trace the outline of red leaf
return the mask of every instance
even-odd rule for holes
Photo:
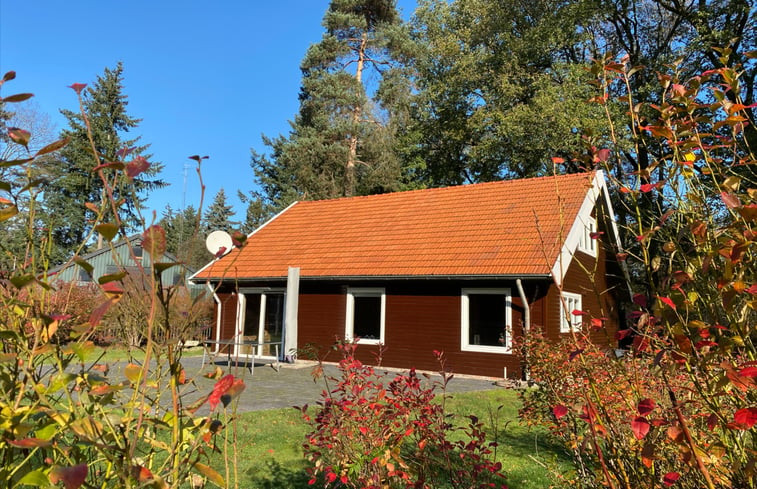
[[[637,417],[631,422],[631,426],[634,436],[639,440],[643,439],[648,433],[650,429],[650,425],[646,418],[642,417]]]
[[[592,318],[591,321],[591,326],[598,329],[603,327],[604,323],[604,322],[608,320],[609,319],[605,317],[601,317],[599,318]]]
[[[559,419],[563,417],[567,414],[568,410],[567,406],[561,405],[557,405],[552,408],[552,410],[554,415],[556,419]]]
[[[725,192],[721,192],[721,199],[726,206],[731,209],[736,208],[741,206],[741,203],[739,199],[736,195],[723,191]]]
[[[640,191],[643,193],[647,193],[651,191],[656,188],[655,184],[644,184],[640,186]]]
[[[554,165],[555,164],[561,164],[565,162],[565,159],[560,157],[552,157],[551,159]]]
[[[33,97],[33,93],[21,93],[12,95],[2,98],[2,102],[12,103],[16,103],[21,102]]]
[[[661,296],[657,296],[659,300],[671,308],[675,310],[676,308],[675,304],[674,303],[670,298]]]
[[[738,375],[742,377],[750,377],[752,378],[757,377],[757,367],[753,366],[751,366],[743,369],[739,371]]]
[[[680,474],[676,472],[669,472],[664,475],[663,479],[663,483],[668,487],[672,486],[680,477]]]
[[[127,163],[125,171],[127,176],[130,178],[133,178],[141,173],[145,171],[150,167],[150,163],[142,156],[137,156],[135,159]]]
[[[589,236],[590,236],[591,239],[599,239],[604,233],[603,231],[600,231],[596,232],[591,232]]]
[[[645,416],[651,412],[656,406],[656,404],[654,400],[647,398],[638,402],[637,409],[641,416]]]
[[[49,478],[52,483],[55,484],[62,481],[65,489],[78,489],[84,482],[88,472],[88,468],[86,464],[81,464],[71,467],[65,467],[57,466],[53,468],[49,474]]]
[[[647,299],[645,295],[643,294],[634,294],[632,298],[633,303],[638,305],[641,307],[646,307],[647,303]]]
[[[212,393],[209,396],[208,401],[212,412],[215,409],[221,400],[221,397],[231,388],[234,383],[234,377],[232,374],[228,374],[215,383]]]
[[[757,407],[751,407],[749,408],[744,408],[737,411],[734,415],[734,423],[741,429],[751,429],[757,422]]]
[[[600,149],[596,154],[596,159],[600,162],[604,162],[608,160],[610,155],[610,150],[608,149]]]
[[[633,332],[632,331],[629,327],[628,329],[618,330],[615,335],[615,339],[617,340],[621,340],[625,338],[631,334]]]
[[[582,316],[587,314],[586,312],[579,310],[576,309],[572,311],[571,314],[575,316]]]
[[[757,295],[757,284],[753,284],[748,288],[744,291],[752,295]]]
[[[337,479],[337,475],[333,472],[328,472],[326,475],[326,479],[328,483],[332,483]]]
[[[360,428],[359,426],[359,430],[363,435],[367,434],[368,430],[366,427],[362,426]]]
[[[18,440],[8,440],[9,444],[17,448],[35,448],[40,447],[44,448],[52,445],[52,442],[48,440],[44,440],[37,438],[32,437]]]
[[[75,83],[71,85],[68,87],[72,89],[78,94],[81,94],[81,91],[88,85],[80,83],[79,83]]]
[[[709,416],[707,420],[707,425],[710,431],[714,430],[717,427],[718,423],[718,416],[714,413]]]
[[[26,130],[14,127],[8,128],[8,135],[12,141],[23,146],[27,146],[29,142],[31,137],[31,133]]]
[[[91,312],[88,321],[92,327],[96,327],[105,314],[114,303],[113,299],[109,299],[101,304]]]
[[[146,229],[142,236],[142,248],[149,253],[152,260],[155,261],[162,257],[166,250],[166,234],[164,229],[158,225],[153,225]]]

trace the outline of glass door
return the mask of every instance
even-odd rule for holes
[[[260,292],[244,292],[240,294],[243,298],[243,314],[238,332],[239,343],[236,350],[237,355],[252,356],[274,356],[281,351],[281,347],[277,350],[274,343],[281,343],[283,336],[283,331],[285,312],[285,295],[283,291],[262,291]],[[263,343],[256,346],[247,343]]]
[[[261,326],[260,336],[265,343],[281,343],[283,329],[285,310],[285,296],[283,292],[265,294],[265,299],[264,320]],[[258,356],[275,356],[277,351],[274,345],[269,344],[259,346]],[[280,353],[281,347],[278,350]]]

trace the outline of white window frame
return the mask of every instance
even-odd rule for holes
[[[598,239],[591,238],[591,234],[597,232],[597,223],[595,217],[589,217],[583,227],[578,246],[578,250],[593,257],[597,256]]]
[[[244,288],[239,290],[237,305],[237,319],[235,341],[239,342],[244,334],[244,324],[246,320],[246,309],[247,295],[260,295],[260,304],[258,326],[257,334],[259,339],[264,337],[265,318],[267,303],[267,296],[274,294],[284,294],[284,301],[286,301],[286,289],[282,288]],[[262,358],[275,358],[275,356],[262,356],[263,347],[262,345],[255,347],[253,355],[244,355],[240,352],[243,346],[237,343],[234,346],[234,356],[242,356]],[[283,324],[283,330],[284,332],[287,324]]]
[[[507,354],[512,354],[512,297],[510,288],[464,288],[461,292],[461,351]],[[506,319],[505,329],[506,333],[505,343],[504,347],[485,345],[480,345],[470,344],[469,339],[470,328],[469,319],[470,306],[469,299],[469,295],[505,295]]]
[[[347,292],[345,330],[345,339],[349,341],[354,341],[354,307],[355,297],[380,297],[381,302],[380,323],[380,330],[379,339],[368,339],[358,338],[358,344],[371,344],[376,345],[385,343],[385,322],[386,296],[384,288],[369,288],[363,287],[359,288],[355,288],[348,288]]]
[[[582,316],[574,316],[572,313],[573,310],[582,310],[582,295],[580,294],[568,292],[562,292],[560,300],[560,333],[564,333],[577,332],[581,331],[582,325]]]

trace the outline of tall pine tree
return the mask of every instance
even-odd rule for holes
[[[183,263],[196,270],[208,263],[213,257],[207,250],[204,243],[205,235],[203,227],[197,223],[200,218],[196,209],[191,205],[180,211],[174,211],[168,204],[163,212],[160,222],[166,233],[166,239],[167,251],[173,254]]]
[[[93,85],[82,92],[82,103],[90,125],[97,156],[93,155],[85,122],[79,113],[67,110],[61,111],[68,121],[68,128],[64,129],[61,136],[70,138],[69,144],[60,151],[60,160],[49,166],[48,172],[52,180],[45,190],[45,201],[48,224],[52,232],[55,248],[53,254],[55,261],[62,261],[83,241],[91,230],[95,213],[84,205],[91,202],[98,206],[104,196],[104,185],[94,168],[101,164],[117,160],[119,150],[135,147],[128,157],[140,156],[147,146],[137,146],[138,138],[126,139],[126,134],[137,126],[140,121],[127,114],[127,97],[123,92],[123,66],[119,62],[114,69],[106,68]],[[114,189],[114,198],[121,202],[119,213],[128,228],[140,225],[137,208],[151,190],[164,186],[164,182],[157,177],[163,165],[153,163],[148,170],[133,179],[132,184]]]
[[[227,203],[225,192],[222,187],[215,196],[204,217],[204,226],[205,234],[218,230],[231,232],[237,223],[231,220],[234,215],[233,206]]]
[[[399,190],[402,186],[402,168],[393,143],[401,129],[399,122],[404,120],[410,88],[407,66],[414,45],[398,14],[394,0],[332,0],[323,21],[326,31],[321,41],[310,47],[301,65],[303,77],[300,98],[300,109],[287,136],[280,136],[274,139],[263,137],[271,152],[270,158],[253,152],[252,164],[262,191],[259,196],[270,210],[277,210],[298,199],[318,199]],[[252,202],[254,206],[261,207],[260,202]]]

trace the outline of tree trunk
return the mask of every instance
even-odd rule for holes
[[[359,104],[354,107],[352,116],[353,124],[353,130],[350,136],[348,157],[345,170],[344,195],[349,196],[354,195],[356,183],[356,173],[357,157],[358,137],[357,130],[362,114],[362,108]],[[367,33],[363,33],[358,51],[358,57],[355,77],[359,85],[362,84],[362,74],[364,67],[366,56]]]

